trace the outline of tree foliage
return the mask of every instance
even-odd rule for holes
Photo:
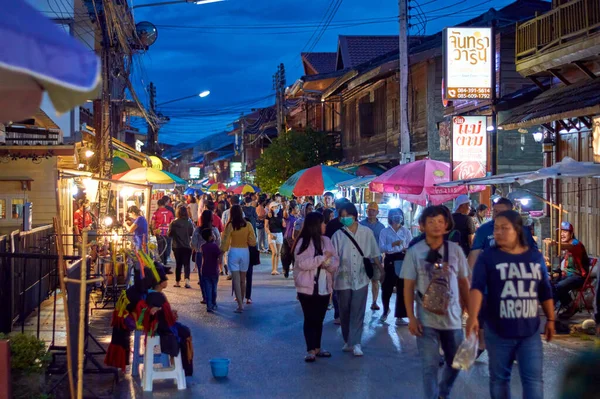
[[[275,139],[256,162],[256,180],[263,191],[274,193],[291,176],[300,170],[331,161],[340,160],[332,138],[325,133],[308,129],[304,131],[291,131],[284,133]]]

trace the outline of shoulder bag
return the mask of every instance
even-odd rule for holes
[[[356,241],[345,229],[341,229],[341,230],[352,242],[355,247],[359,252],[363,259],[363,263],[364,265],[365,271],[369,279],[372,279],[374,275],[374,268],[371,259],[364,256],[364,254],[362,250]]]
[[[422,296],[422,303],[425,310],[438,315],[443,315],[447,314],[450,304],[451,295],[450,288],[448,259],[449,261],[449,245],[447,241],[444,242],[444,254],[442,268],[435,264],[431,274],[431,280],[426,291]]]

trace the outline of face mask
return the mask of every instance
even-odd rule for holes
[[[402,223],[403,219],[401,216],[397,215],[393,216],[392,215],[391,221],[392,219],[392,223],[398,224]]]
[[[345,217],[341,217],[340,220],[342,224],[346,227],[347,227],[351,226],[354,222],[354,221],[353,217],[349,216]]]

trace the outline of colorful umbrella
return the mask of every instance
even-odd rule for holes
[[[193,187],[188,187],[183,193],[183,194],[188,195],[194,195],[199,196],[197,195],[202,195],[203,193],[201,190],[192,188]]]
[[[331,190],[335,190],[337,183],[352,179],[354,176],[340,170],[336,168],[322,165],[318,165],[298,172],[291,176],[280,188],[280,194],[289,198],[292,194],[296,196],[321,195],[326,191]]]
[[[212,192],[216,192],[220,191],[223,192],[227,191],[227,187],[222,183],[215,183],[211,185],[210,185],[207,190]]]
[[[98,56],[87,48],[79,41],[32,7],[28,2],[20,0],[0,0],[3,21],[0,27],[0,109],[0,122],[23,120],[35,114],[42,100],[42,93],[46,91],[57,113],[64,113],[96,96],[100,85],[101,71],[101,64]]]
[[[241,185],[234,187],[231,191],[235,194],[239,194],[243,195],[249,193],[256,193],[262,191],[257,187],[256,186],[249,184],[241,184]]]
[[[182,185],[184,186],[188,184],[188,182],[187,181],[172,173],[167,171],[162,170],[163,174],[164,173],[173,179],[176,185]]]
[[[346,172],[362,177],[367,176],[371,176],[373,175],[378,176],[384,173],[387,169],[379,164],[373,163],[362,164],[364,165],[355,166],[345,170]]]
[[[165,172],[160,170],[146,167],[141,167],[143,168],[138,168],[119,174],[113,176],[113,179],[120,180],[132,183],[143,184],[175,184],[175,180]]]
[[[451,174],[450,163],[426,159],[399,165],[387,171],[372,181],[369,186],[370,190],[374,192],[396,193],[401,198],[413,203],[424,206],[429,202],[434,205],[438,205],[451,200],[462,194],[467,194],[470,190],[466,185],[455,187],[436,187],[435,184],[446,182],[450,180]],[[470,191],[481,191],[480,186]]]
[[[133,169],[140,168],[144,166],[142,164],[132,159],[115,156],[113,159],[113,163],[112,172],[114,175],[123,173]]]

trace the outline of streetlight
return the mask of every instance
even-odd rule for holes
[[[207,97],[210,93],[210,91],[206,90],[196,94],[176,99],[161,103],[156,105],[158,108],[158,106],[162,106],[167,104],[184,100],[197,97],[203,98]]]
[[[153,3],[136,5],[135,5],[131,8],[134,9],[145,7],[161,6],[166,5],[177,4],[181,4],[183,3],[200,5],[219,2],[226,1],[224,0],[173,0],[169,1]]]

